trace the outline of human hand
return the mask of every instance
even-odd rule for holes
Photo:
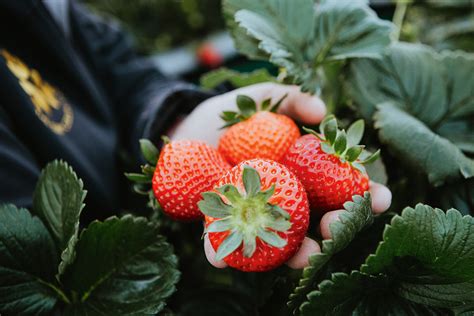
[[[318,97],[307,94],[301,92],[298,86],[292,86],[273,83],[261,83],[238,89],[232,91],[218,96],[213,97],[203,102],[174,129],[168,136],[173,140],[184,139],[195,139],[202,140],[213,146],[217,146],[219,138],[224,130],[219,129],[225,124],[219,116],[224,111],[237,111],[236,100],[237,95],[246,95],[254,99],[258,105],[264,100],[270,98],[275,102],[286,94],[288,94],[279,107],[278,112],[289,116],[301,123],[310,125],[319,123],[324,117],[326,113],[326,109],[324,104]]]
[[[309,265],[309,256],[315,253],[321,252],[319,244],[313,239],[306,237],[297,253],[289,260],[286,263],[290,268],[297,269],[303,268]],[[388,209],[391,203],[392,194],[390,190],[382,184],[376,183],[371,181],[369,189],[372,199],[372,209],[375,215],[382,213]],[[319,226],[320,233],[323,239],[331,239],[331,233],[329,227],[330,224],[338,219],[339,215],[346,210],[335,210],[326,213],[321,219]],[[216,268],[224,268],[228,265],[222,260],[215,260],[215,252],[210,242],[207,234],[205,234],[204,241],[204,248],[207,260]]]
[[[311,125],[319,123],[324,117],[326,113],[326,109],[322,100],[315,96],[302,93],[298,86],[290,86],[272,83],[264,83],[250,86],[232,91],[209,99],[200,104],[187,118],[182,121],[170,135],[171,139],[197,139],[205,141],[213,146],[217,146],[219,138],[223,131],[219,129],[223,124],[220,115],[223,111],[237,110],[235,101],[238,94],[243,94],[249,96],[255,100],[257,104],[270,97],[274,100],[280,99],[283,95],[288,94],[280,106],[278,112],[289,116],[300,123]],[[310,255],[321,251],[318,243],[312,239],[305,238],[299,250],[286,264],[290,267],[296,269],[303,268],[309,264],[308,259]],[[371,181],[369,190],[372,197],[372,206],[374,213],[381,213],[389,208],[391,201],[391,193],[389,189],[382,185]],[[325,214],[320,221],[320,228],[321,236],[325,239],[330,238],[329,224],[338,219],[339,214],[345,210],[335,210]],[[207,259],[214,267],[223,268],[227,266],[223,260],[215,261],[215,252],[206,233],[204,241],[204,247]]]

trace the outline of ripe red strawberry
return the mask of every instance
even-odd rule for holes
[[[244,160],[259,158],[269,159],[279,161],[287,150],[296,140],[301,135],[297,126],[288,116],[274,113],[281,102],[283,98],[273,106],[270,105],[271,100],[269,99],[262,102],[261,111],[257,111],[256,103],[250,98],[246,96],[240,95],[237,98],[237,103],[240,113],[232,112],[224,112],[222,118],[228,122],[224,127],[231,126],[221,137],[218,145],[218,149],[229,162],[234,165]]]
[[[321,134],[305,129],[311,133],[301,137],[290,147],[282,161],[300,180],[306,189],[311,208],[321,214],[333,210],[343,208],[344,202],[352,200],[352,195],[362,195],[369,187],[369,180],[363,165],[372,162],[378,158],[379,151],[369,156],[363,150],[363,146],[357,145],[363,136],[364,124],[362,120],[355,122],[348,130],[347,134],[337,129],[337,122],[334,116],[329,116],[321,123],[320,130]],[[365,156],[364,160],[358,159],[361,154]]]
[[[216,191],[203,193],[203,199],[198,206],[205,215],[206,229],[212,246],[216,251],[216,260],[222,259],[230,266],[243,271],[265,271],[278,267],[292,257],[298,250],[306,234],[309,222],[309,207],[307,198],[304,188],[297,178],[284,166],[274,161],[261,159],[255,159],[242,162],[233,168],[215,185]]]
[[[197,57],[199,62],[203,65],[210,68],[215,68],[223,64],[224,60],[223,56],[219,53],[219,52],[212,44],[208,43],[205,43],[199,47],[197,51]]]
[[[165,213],[174,219],[181,220],[195,220],[202,219],[202,214],[199,210],[197,204],[201,197],[201,193],[212,189],[214,184],[232,167],[227,163],[217,150],[201,141],[193,140],[178,140],[166,144],[161,151],[153,177],[152,184],[153,192],[161,207]]]

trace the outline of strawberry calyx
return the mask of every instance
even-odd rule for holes
[[[205,233],[230,232],[218,247],[216,254],[216,259],[221,260],[230,254],[243,244],[243,255],[248,258],[255,253],[257,245],[257,238],[269,245],[280,248],[285,247],[288,241],[279,236],[276,232],[284,232],[291,228],[290,214],[277,205],[270,204],[269,200],[275,192],[275,184],[265,191],[261,190],[260,174],[253,168],[244,164],[242,178],[245,192],[241,193],[234,185],[226,184],[216,189],[220,194],[213,192],[206,192],[202,194],[203,199],[198,204],[199,208],[203,214],[217,219],[206,227]]]
[[[365,145],[359,145],[364,132],[364,121],[361,119],[350,125],[347,131],[338,129],[337,121],[334,115],[328,115],[321,123],[319,127],[319,133],[311,129],[303,127],[306,132],[315,136],[321,140],[321,148],[325,153],[334,155],[338,157],[342,163],[348,162],[355,168],[366,174],[364,165],[374,162],[380,155],[380,150],[378,150],[374,153],[371,153],[364,149]]]
[[[220,117],[226,122],[222,128],[229,127],[238,123],[246,120],[256,113],[260,111],[267,111],[271,112],[276,113],[283,100],[288,96],[285,94],[273,105],[270,98],[263,100],[258,110],[256,102],[250,97],[245,95],[238,95],[236,100],[238,111],[223,111]]]
[[[140,147],[142,154],[145,159],[147,163],[141,166],[141,173],[125,173],[125,175],[133,184],[132,188],[134,192],[138,194],[148,196],[148,206],[155,210],[160,209],[160,205],[154,196],[153,191],[151,187],[152,181],[159,155],[159,151],[157,147],[149,140],[145,139],[140,139]],[[162,139],[164,144],[166,144],[170,142],[169,138],[163,135]]]

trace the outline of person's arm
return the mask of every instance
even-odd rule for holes
[[[13,132],[12,127],[6,115],[0,107],[0,199],[0,204],[11,203],[21,207],[30,208],[32,205],[32,197],[36,183],[40,173],[40,169],[35,161],[33,156],[22,142],[17,138]]]
[[[161,75],[159,71],[150,59],[141,57],[135,53],[131,39],[115,22],[104,20],[92,14],[83,7],[73,2],[71,8],[73,30],[72,34],[74,39],[83,45],[80,49],[88,64],[92,66],[95,73],[99,75],[101,81],[113,106],[113,111],[116,115],[120,132],[121,144],[130,153],[138,156],[138,139],[145,137],[155,141],[173,125],[179,115],[188,113],[198,104],[212,95],[198,90],[195,86],[181,81],[167,79]]]

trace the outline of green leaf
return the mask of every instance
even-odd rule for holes
[[[249,197],[253,197],[257,195],[260,191],[261,187],[261,182],[259,173],[253,168],[247,165],[244,165],[243,168],[242,180],[246,191],[246,196]]]
[[[46,228],[39,218],[33,216],[25,209],[18,209],[12,205],[1,205],[0,210],[0,313],[7,315],[27,315],[50,314],[59,299],[57,293],[53,290],[58,257],[54,242]]]
[[[217,188],[217,191],[224,195],[229,201],[232,204],[236,203],[239,199],[241,196],[239,192],[235,186],[230,184],[226,184],[222,186]],[[269,190],[265,191],[266,192]]]
[[[252,257],[256,249],[257,245],[257,240],[253,236],[249,238],[243,238],[243,255],[248,258]]]
[[[284,68],[295,83],[301,84],[303,91],[318,92],[321,79],[317,71],[318,67],[330,61],[359,57],[377,57],[390,42],[389,36],[391,29],[391,23],[379,19],[369,8],[366,1],[340,0],[326,0],[315,5],[313,0],[264,0],[260,1],[244,0],[225,0],[224,5],[224,13],[236,45],[240,52],[251,58],[268,59],[273,63]]]
[[[365,125],[364,120],[360,119],[361,120],[358,120],[352,124],[350,126],[347,131],[347,138],[348,146],[354,146],[359,144],[363,136],[364,132]]]
[[[429,181],[435,185],[440,185],[446,180],[452,178],[458,178],[462,175],[465,179],[474,176],[474,160],[468,158],[453,144],[448,140],[439,136],[430,130],[424,123],[395,106],[391,104],[386,103],[379,105],[375,118],[376,122],[375,126],[379,129],[379,136],[382,142],[387,143],[391,149],[397,156],[416,170],[424,172],[428,177]]]
[[[412,138],[400,139],[407,136],[402,127],[414,122],[410,117],[414,118],[424,124],[420,124],[423,133],[432,132],[430,138],[440,136],[454,145],[447,144],[441,151],[450,155],[437,157],[439,161],[450,162],[453,153],[445,148],[455,146],[459,149],[470,153],[474,152],[474,78],[472,74],[474,70],[474,55],[458,52],[449,52],[437,53],[427,46],[403,43],[393,44],[381,60],[365,59],[355,61],[351,63],[351,70],[349,78],[351,95],[356,102],[361,113],[369,121],[380,104],[389,103],[405,111],[403,118],[407,118],[407,122],[397,120],[398,132],[388,140],[389,147],[394,147],[399,159],[405,160],[405,156],[414,156],[409,152],[414,147],[409,145],[404,149],[399,146],[400,143]],[[458,158],[459,166],[453,169],[453,163],[448,163],[450,171],[434,162],[425,162],[435,168],[440,167],[445,171],[431,176],[438,184],[460,173],[455,169],[462,169],[465,177],[469,177],[471,173],[466,167],[465,158]],[[428,175],[434,173],[433,169],[422,169]],[[418,168],[420,163],[414,163],[411,167]],[[459,150],[453,149],[457,157]],[[419,140],[421,135],[414,136]],[[391,122],[392,128],[396,124]],[[415,129],[414,134],[420,132]]]
[[[244,73],[236,71],[224,67],[204,74],[200,79],[200,84],[203,88],[208,89],[212,89],[227,81],[231,83],[235,88],[239,88],[258,83],[267,82],[276,82],[276,79],[269,73],[267,69],[258,69],[254,71],[248,73]]]
[[[275,205],[271,205],[271,211],[274,215],[274,217],[278,217],[280,216],[285,219],[288,220],[290,219],[290,217],[289,213],[280,207],[281,206]]]
[[[229,218],[225,218],[223,219],[214,221],[204,230],[209,233],[229,231],[231,228],[232,230],[232,223],[230,219]]]
[[[146,161],[153,165],[156,165],[158,158],[159,154],[159,150],[156,147],[150,140],[146,139],[140,139],[140,146],[142,154]]]
[[[77,299],[74,305],[69,308],[68,313],[87,314],[129,315],[142,314],[156,314],[165,306],[165,301],[175,290],[175,285],[179,277],[179,273],[176,268],[177,264],[177,259],[174,255],[171,247],[158,232],[158,227],[144,218],[138,218],[127,215],[121,218],[113,217],[103,222],[96,221],[90,224],[88,228],[82,232],[78,242],[76,260],[66,270],[62,280],[63,284],[70,290]]]
[[[382,273],[390,275],[394,272],[396,273],[398,290],[399,295],[411,301],[437,307],[449,308],[459,312],[474,309],[474,265],[474,219],[470,216],[463,216],[456,210],[452,209],[445,212],[419,203],[415,208],[405,208],[401,215],[393,218],[390,225],[385,229],[383,241],[379,245],[375,253],[369,256],[360,270],[365,273],[374,275]],[[401,264],[401,259],[410,259],[408,264]]]
[[[261,228],[258,231],[257,235],[261,240],[270,245],[274,247],[280,248],[284,247],[287,243],[287,240],[284,239],[274,232]]]
[[[337,126],[337,122],[335,118],[332,115],[331,118],[329,120],[325,121],[323,127],[323,133],[325,137],[329,142],[331,144],[333,144],[336,138],[338,130]]]
[[[237,98],[237,106],[239,109],[241,114],[244,118],[249,117],[256,112],[257,108],[257,106],[254,100],[248,96],[244,95],[238,95]]]
[[[312,292],[308,295],[309,301],[301,307],[301,315],[339,316],[354,315],[383,315],[402,316],[423,315],[438,316],[449,315],[449,311],[419,304],[406,300],[396,294],[396,291],[392,290],[393,285],[388,277],[380,276],[373,276],[364,274],[358,271],[353,271],[351,274],[339,273],[332,274],[331,278],[320,283],[318,289]]]
[[[377,150],[377,151],[371,154],[366,158],[360,161],[360,164],[370,164],[376,161],[380,156],[380,150]]]
[[[213,192],[203,192],[202,195],[203,199],[198,202],[198,206],[201,212],[206,215],[211,217],[218,218],[223,218],[231,214],[232,210],[231,206],[224,203],[221,198],[217,193]]]
[[[374,274],[385,272],[394,264],[397,257],[405,257],[409,256],[415,258],[433,272],[462,281],[474,280],[474,240],[474,219],[470,216],[463,216],[456,210],[452,209],[445,212],[439,209],[434,209],[428,205],[418,204],[414,209],[408,207],[403,210],[402,215],[393,218],[390,225],[384,230],[384,241],[380,243],[374,255],[369,256],[361,271],[365,273]]]
[[[420,315],[442,315],[457,314],[474,310],[474,242],[474,219],[470,216],[463,216],[456,210],[452,209],[445,212],[419,203],[415,208],[405,208],[400,216],[395,216],[384,230],[383,238],[374,254],[370,255],[359,271],[354,271],[349,275],[342,273],[333,273],[330,279],[320,283],[317,289],[308,295],[308,302],[301,306],[302,315]],[[384,303],[380,304],[381,297]]]
[[[235,250],[241,245],[243,240],[243,236],[240,232],[234,231],[227,236],[219,246],[216,253],[215,259],[217,260],[221,260],[223,259]]]
[[[266,224],[268,225],[266,227],[266,228],[270,228],[276,231],[284,232],[288,230],[291,226],[292,225],[290,221],[289,221],[284,218],[279,218]]]
[[[133,173],[125,173],[125,175],[127,178],[127,179],[136,183],[151,183],[152,181],[152,179],[150,175],[141,174]]]
[[[56,243],[57,247],[61,253],[61,262],[58,269],[58,274],[62,274],[66,265],[70,264],[74,260],[75,252],[74,248],[77,242],[79,227],[79,220],[81,212],[85,205],[83,202],[86,195],[82,182],[68,164],[62,161],[54,161],[46,166],[43,170],[36,187],[33,200],[33,207],[37,215],[41,218],[51,234]]]
[[[443,208],[447,209],[450,208],[454,208],[461,212],[463,215],[474,214],[474,178],[467,180],[462,180],[452,183],[450,183],[438,188],[431,194],[435,197],[436,205],[439,204]]]
[[[391,45],[382,59],[378,60],[370,59],[359,59],[351,63],[350,82],[351,93],[363,115],[370,120],[378,104],[390,101],[418,118],[430,127],[436,129],[445,123],[457,118],[474,114],[474,79],[471,75],[474,70],[474,56],[470,54],[451,52],[437,53],[429,47],[418,44],[397,43]]]
[[[342,130],[338,135],[334,143],[334,148],[337,154],[341,154],[346,150],[347,144],[347,139],[346,134],[344,130]]]
[[[382,162],[382,158],[378,159],[372,163],[364,166],[369,177],[372,181],[380,183],[386,185],[387,183],[388,178],[386,168],[383,161]]]
[[[349,148],[348,149],[346,153],[346,158],[349,162],[353,162],[354,161],[359,157],[362,152],[364,147],[362,146],[357,145]]]
[[[262,292],[256,292],[254,296],[250,296],[248,292],[255,288],[248,286],[246,291],[240,290],[228,285],[220,286],[213,285],[212,287],[200,287],[193,290],[191,289],[185,299],[177,305],[177,309],[176,314],[182,316],[219,316],[223,315],[234,316],[247,316],[255,314],[255,305],[254,301],[258,295],[264,295],[269,291]],[[245,275],[240,277],[239,281],[245,277],[254,274],[249,273],[245,273]],[[261,276],[268,275],[260,273]]]
[[[299,284],[290,296],[290,300],[288,304],[292,309],[297,309],[305,299],[307,294],[314,288],[318,273],[321,269],[331,258],[335,254],[342,250],[355,238],[356,234],[372,223],[373,219],[370,194],[366,192],[363,197],[359,196],[353,196],[353,202],[346,202],[344,205],[346,212],[342,212],[339,216],[339,220],[332,223],[330,228],[332,239],[322,241],[322,252],[309,257],[310,265],[304,269]]]

